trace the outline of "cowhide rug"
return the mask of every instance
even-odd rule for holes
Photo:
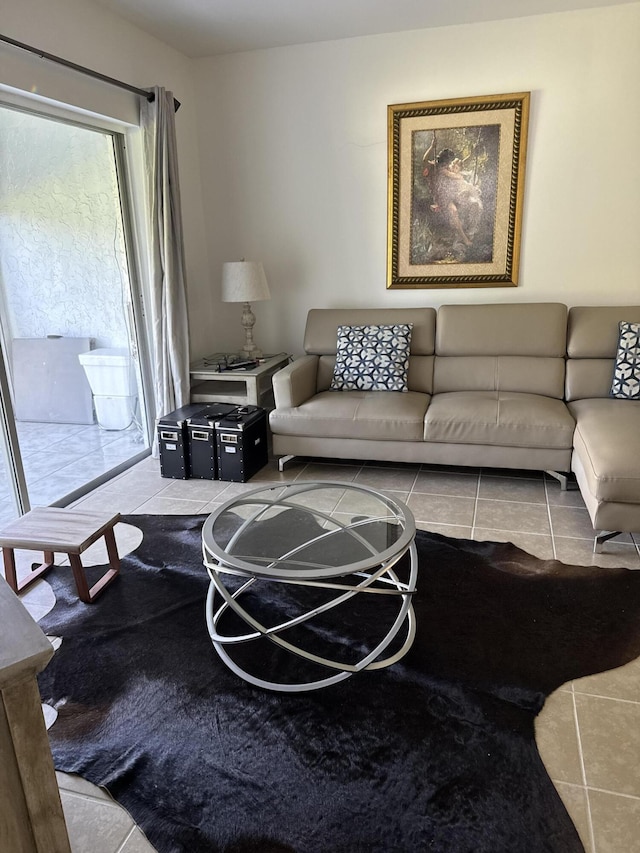
[[[527,853],[583,851],[578,835],[542,764],[534,738],[534,719],[549,693],[568,680],[624,664],[640,654],[640,573],[621,569],[582,568],[536,559],[510,544],[480,543],[418,532],[420,574],[414,602],[418,628],[412,650],[398,663],[385,669],[360,673],[337,685],[307,693],[276,693],[251,686],[224,666],[211,644],[205,623],[204,603],[209,580],[202,563],[200,534],[204,516],[129,516],[123,520],[142,529],[143,543],[122,561],[122,575],[93,606],[79,603],[68,568],[49,575],[58,603],[40,623],[48,634],[62,637],[62,644],[40,679],[42,699],[57,708],[58,716],[49,733],[56,768],[103,786],[128,810],[160,853],[232,853],[292,851],[299,853]],[[343,613],[341,624],[323,625],[321,640],[340,646],[345,637],[354,642],[377,628],[378,612],[359,602],[355,630]],[[263,674],[286,667],[271,642],[246,650],[247,661]],[[271,608],[282,605],[283,586],[270,584],[259,589],[260,602]]]

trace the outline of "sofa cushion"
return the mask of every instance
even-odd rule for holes
[[[519,356],[557,358],[564,358],[566,350],[567,316],[567,307],[560,303],[500,303],[496,304],[442,305],[438,311],[436,331],[436,354],[441,357],[454,356]]]
[[[574,439],[574,452],[579,456],[591,494],[599,500],[632,503],[640,503],[640,401],[632,401],[600,398],[585,400],[578,400],[569,404],[569,408],[576,420],[576,427]]]
[[[570,359],[611,359],[615,357],[619,334],[619,321],[640,323],[640,305],[625,305],[623,306],[573,306],[569,310],[567,341],[567,353]]]
[[[567,307],[560,303],[444,305],[438,309],[436,331],[436,352],[433,390],[435,394],[462,391],[515,392],[562,399],[564,388],[566,341]]]
[[[304,350],[306,354],[327,355],[336,355],[337,328],[341,325],[377,325],[412,324],[411,355],[433,355],[435,344],[435,332],[436,310],[431,307],[409,307],[405,308],[358,308],[354,309],[334,308],[309,309],[304,336]]]
[[[393,325],[342,325],[338,327],[336,358],[333,377],[330,390],[339,391],[366,390],[408,392],[407,381],[412,325],[408,324],[395,324]]]
[[[626,306],[573,306],[569,311],[567,353],[565,401],[584,399],[610,397],[614,359],[616,355],[619,337],[619,323],[622,321],[640,324],[640,305]]]
[[[612,359],[580,358],[568,358],[566,364],[565,391],[564,398],[566,402],[583,399],[602,398],[610,398],[613,364]]]
[[[562,400],[539,395],[499,391],[460,391],[434,395],[426,415],[424,440],[465,444],[482,444],[521,447],[566,449],[571,447],[574,428],[574,420]]]
[[[516,392],[552,397],[563,399],[565,375],[565,360],[560,358],[509,356],[465,356],[463,357],[437,357],[435,362],[433,388],[434,393],[441,393],[459,391],[493,391]]]
[[[621,321],[619,325],[619,336],[611,389],[611,397],[634,400],[640,400],[640,323],[636,323]]]
[[[323,391],[300,406],[273,410],[270,415],[270,425],[273,432],[282,435],[337,438],[422,441],[424,418],[430,399],[429,395],[416,392],[346,391],[342,392]]]

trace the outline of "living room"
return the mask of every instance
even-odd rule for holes
[[[107,5],[80,0],[25,0],[2,11],[4,34],[138,86],[163,85],[182,103],[176,117],[185,245],[191,359],[238,347],[241,335],[239,306],[221,302],[222,263],[247,257],[264,263],[272,298],[255,305],[257,343],[264,351],[300,354],[307,311],[320,307],[423,307],[453,303],[561,301],[569,305],[638,304],[637,202],[640,180],[631,160],[640,125],[638,89],[640,78],[640,3],[612,4],[535,15],[473,22],[228,53],[187,55],[114,14]],[[387,220],[387,106],[392,104],[527,91],[531,97],[518,287],[389,290],[386,286]],[[136,124],[133,97],[3,46],[3,81],[7,97],[39,96],[107,117],[123,126]],[[594,853],[637,849],[616,844],[614,830],[624,839],[637,839],[640,788],[593,791],[590,812],[582,790],[567,770],[567,797],[575,796]],[[561,725],[572,723],[573,694],[559,698]],[[200,513],[216,499],[190,500],[183,492],[175,498]],[[142,512],[167,512],[170,494],[162,494]],[[141,484],[157,482],[157,460],[149,460]],[[125,512],[142,507],[151,495],[133,505],[133,490],[127,489]],[[637,699],[623,705],[637,721]],[[620,547],[638,555],[631,539]],[[606,812],[601,832],[591,826]]]

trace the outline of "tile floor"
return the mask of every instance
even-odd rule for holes
[[[266,482],[305,479],[351,480],[393,493],[411,507],[419,527],[457,537],[511,541],[535,555],[575,564],[617,565],[640,570],[640,535],[622,537],[606,544],[605,554],[592,554],[593,529],[578,491],[562,492],[557,481],[541,473],[462,469],[424,466],[335,463],[297,460],[281,475],[273,461],[247,485],[197,480],[180,481],[161,478],[158,461],[149,457],[77,502],[75,506],[132,513],[207,513],[238,490],[253,488]],[[616,670],[568,683],[550,697],[537,722],[537,736],[545,764],[574,821],[588,853],[640,853],[640,660]],[[103,792],[78,778],[59,774],[59,784],[74,853],[148,853],[153,849],[130,817]],[[37,619],[52,606],[50,587],[44,581],[22,598]],[[121,542],[121,549],[130,550],[136,543]]]
[[[25,476],[32,505],[50,505],[145,449],[141,430],[135,425],[124,430],[104,430],[97,424],[88,425],[39,423],[22,421],[16,423]],[[0,455],[0,523],[11,521],[15,514],[9,490],[9,482],[2,455]]]

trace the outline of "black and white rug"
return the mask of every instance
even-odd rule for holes
[[[142,544],[122,561],[122,575],[93,606],[78,602],[70,572],[61,568],[49,575],[58,603],[40,623],[47,634],[62,637],[62,644],[40,679],[41,697],[59,712],[49,734],[56,768],[103,786],[128,810],[160,853],[233,853],[293,851],[297,853],[527,853],[583,851],[578,835],[542,764],[534,738],[534,719],[549,693],[568,680],[624,664],[640,654],[640,571],[575,567],[534,558],[511,544],[481,543],[418,532],[419,588],[414,600],[418,629],[412,649],[400,662],[386,669],[361,673],[331,688],[287,695],[254,688],[229,671],[214,651],[205,624],[204,605],[209,579],[202,565],[201,528],[205,516],[128,516],[124,521],[143,530]],[[285,666],[271,643],[246,651],[258,671]],[[358,631],[375,630],[375,615],[365,608],[357,614]],[[259,592],[271,607],[271,593],[267,586]]]

